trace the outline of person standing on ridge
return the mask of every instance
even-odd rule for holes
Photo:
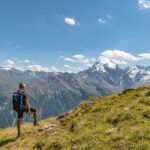
[[[20,83],[19,86],[19,90],[13,93],[13,99],[12,97],[13,104],[13,108],[17,113],[18,117],[17,124],[18,134],[18,138],[20,137],[21,133],[21,125],[23,117],[24,112],[28,113],[32,112],[33,113],[34,121],[33,123],[35,126],[38,125],[38,113],[37,109],[36,109],[32,107],[30,107],[29,99],[28,98],[26,94],[26,84],[22,83]]]

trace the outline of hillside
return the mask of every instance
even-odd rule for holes
[[[133,67],[123,68],[117,65],[112,63],[111,64],[106,64],[102,62],[97,62],[91,67],[86,70],[76,73],[64,73],[42,72],[26,71],[22,71],[12,68],[7,68],[0,67],[0,128],[6,127],[14,125],[15,119],[15,115],[12,110],[12,100],[11,102],[12,93],[18,89],[18,83],[23,82],[27,83],[27,91],[31,104],[40,110],[40,118],[45,119],[51,116],[57,116],[62,114],[70,110],[75,107],[83,100],[89,99],[89,97],[93,97],[109,95],[114,92],[119,92],[129,88],[138,87],[136,86],[147,84],[150,80],[150,67],[137,66]]]
[[[27,150],[34,149],[39,150],[43,149],[52,150],[110,150],[149,150],[150,148],[149,141],[150,143],[150,86],[145,87],[140,87],[136,89],[129,89],[119,94],[113,94],[112,96],[96,98],[92,98],[86,102],[82,102],[79,106],[67,113],[63,115],[56,118],[51,118],[40,122],[40,126],[35,128],[30,124],[25,124],[23,127],[23,134],[21,139],[16,139],[16,129],[14,128],[0,129],[0,149],[5,150],[9,149],[14,150]]]

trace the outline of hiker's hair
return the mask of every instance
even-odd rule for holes
[[[26,86],[26,84],[22,83],[19,84],[19,89],[24,89]]]

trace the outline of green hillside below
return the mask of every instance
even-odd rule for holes
[[[56,118],[50,118],[39,123],[41,124],[37,127],[33,127],[32,124],[26,124],[22,126],[22,136],[20,139],[16,139],[16,128],[0,129],[0,149],[3,150],[33,150],[31,149],[40,150],[104,150],[150,150],[150,90],[150,86],[145,87],[141,87],[136,89],[129,89],[119,94],[113,94],[112,96],[96,98],[92,98],[86,102],[82,102],[79,106],[67,113],[63,115]]]

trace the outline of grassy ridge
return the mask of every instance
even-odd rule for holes
[[[112,96],[96,98],[92,98],[86,102],[82,102],[79,106],[67,113],[57,118],[51,118],[40,122],[40,126],[35,128],[31,124],[27,124],[23,125],[23,134],[21,139],[16,139],[16,128],[9,128],[0,130],[0,149],[23,150],[30,150],[34,149],[39,150],[43,149],[52,150],[117,150],[150,150],[150,91],[150,86],[146,87],[142,87],[135,89],[129,89],[119,94],[113,94]]]

